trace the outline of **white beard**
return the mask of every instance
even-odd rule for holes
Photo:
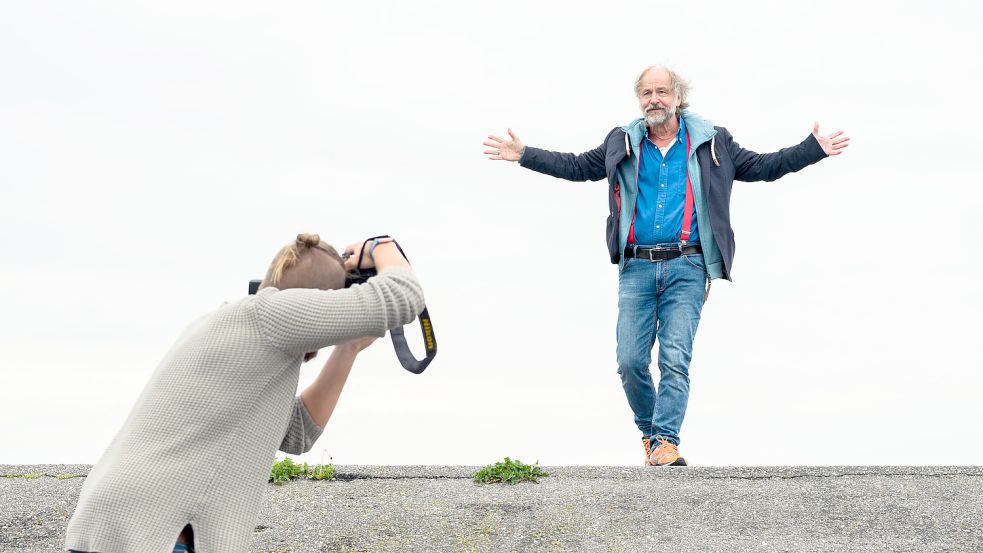
[[[665,109],[656,111],[651,113],[644,113],[644,115],[646,122],[649,127],[658,126],[665,124],[671,118],[675,117],[676,113],[676,105],[665,106]]]

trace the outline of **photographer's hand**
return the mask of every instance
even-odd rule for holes
[[[349,245],[344,252],[349,255],[344,264],[345,270],[350,272],[359,269],[365,269],[375,267],[379,273],[388,267],[399,267],[411,269],[411,267],[391,239],[383,239],[389,241],[381,241],[371,250],[362,255],[362,247],[369,248],[373,242],[360,242]],[[361,257],[361,266],[358,265]]]
[[[347,348],[353,350],[357,354],[366,348],[379,338],[372,336],[367,337],[361,338],[344,343],[337,346]]]

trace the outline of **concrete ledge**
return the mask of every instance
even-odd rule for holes
[[[270,485],[250,551],[522,551],[664,551],[687,552],[775,551],[983,551],[983,467],[695,467],[663,469],[636,467],[544,467],[551,475],[537,484],[475,485],[470,477],[479,467],[444,466],[339,466],[336,482],[295,481],[279,487]],[[0,551],[60,551],[63,534],[84,477],[58,479],[55,475],[88,474],[88,465],[0,465],[0,475],[41,473],[39,478],[0,478]]]

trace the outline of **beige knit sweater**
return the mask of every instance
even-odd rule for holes
[[[66,534],[66,548],[97,553],[170,553],[183,526],[191,523],[198,553],[228,553],[248,550],[276,449],[295,454],[309,450],[321,432],[295,393],[303,354],[359,337],[384,335],[387,329],[410,323],[424,307],[422,289],[411,271],[392,267],[365,283],[341,290],[292,289],[280,291],[270,287],[195,320],[179,338],[152,375],[120,431],[86,479]]]

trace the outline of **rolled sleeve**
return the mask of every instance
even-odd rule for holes
[[[309,413],[301,398],[297,396],[294,401],[290,421],[284,437],[279,447],[280,451],[291,454],[301,454],[310,450],[323,431],[322,427],[318,426]]]

